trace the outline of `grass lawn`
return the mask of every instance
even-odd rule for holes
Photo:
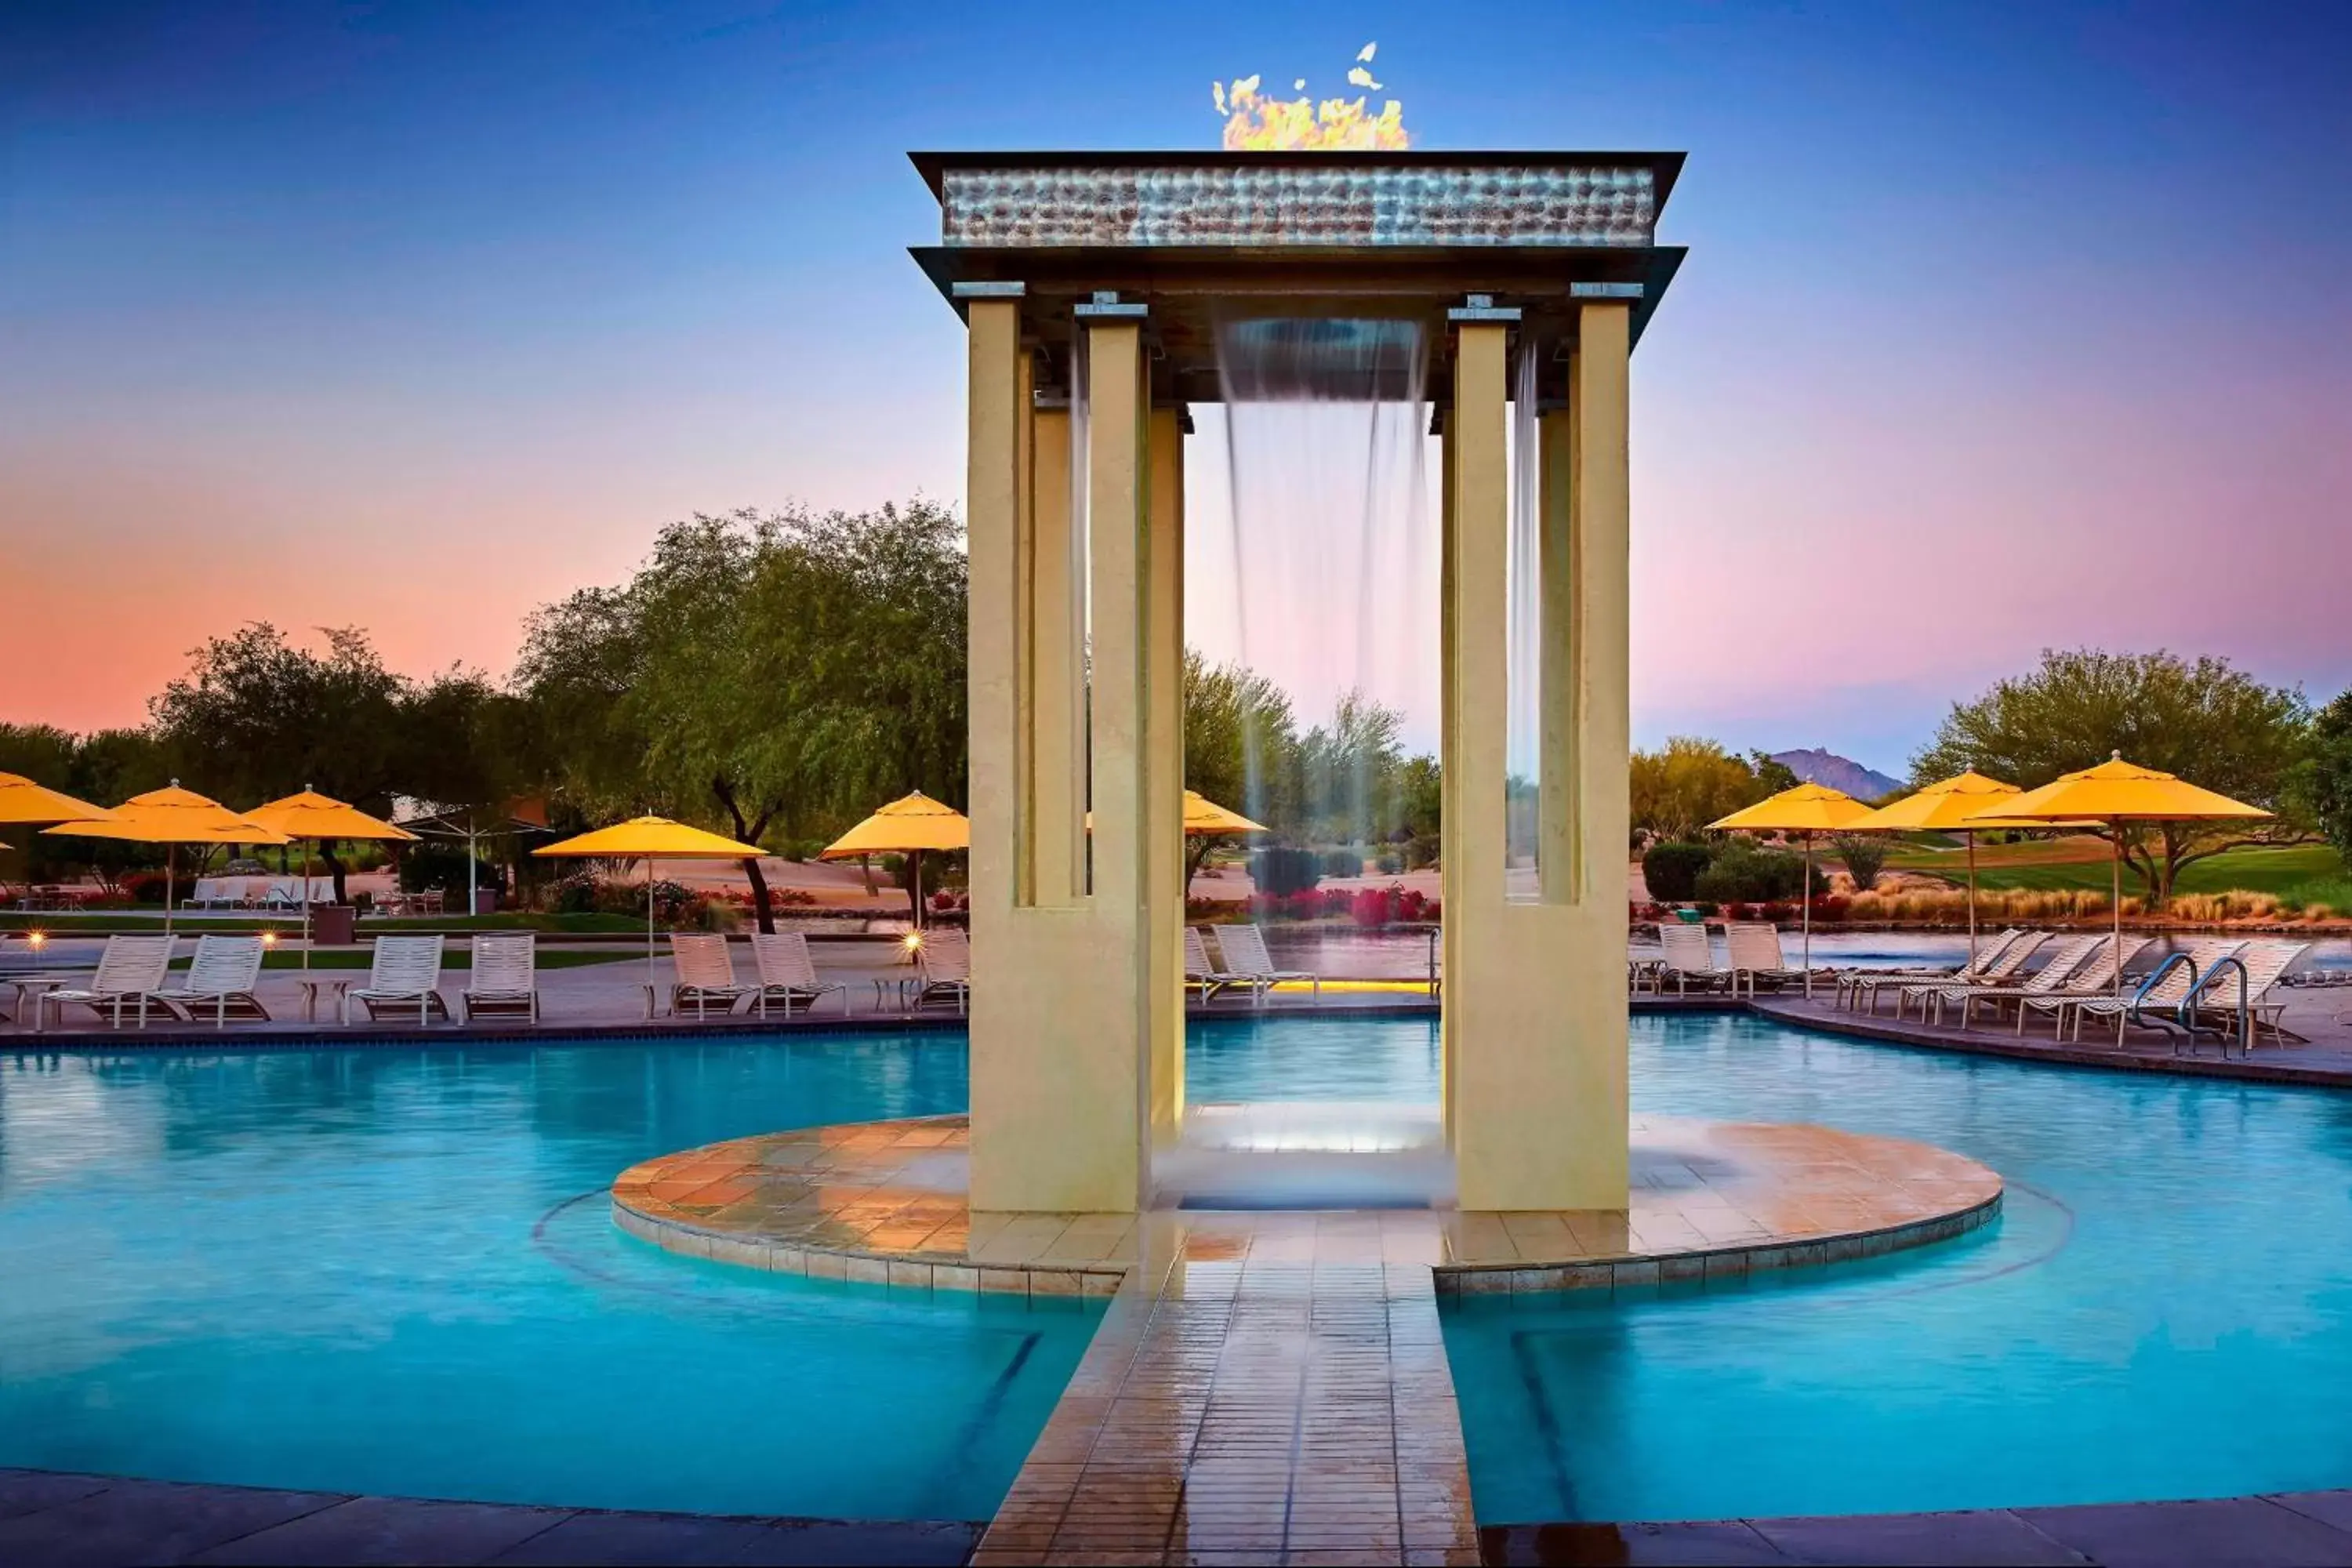
[[[2352,872],[2331,846],[2315,845],[2280,847],[2252,847],[2231,849],[2189,865],[2181,872],[2176,890],[2187,893],[2218,893],[2234,890],[2300,897],[2306,901],[2327,901],[2330,884],[2340,896],[2352,889]],[[2111,876],[2109,847],[2101,839],[2077,837],[1979,847],[1977,858],[1979,886],[1986,889],[2108,889]],[[1967,861],[1961,851],[1926,851],[1907,845],[1889,856],[1888,869],[1948,877],[1957,886],[1965,883]],[[2136,890],[2136,879],[2126,866],[2126,892]]]

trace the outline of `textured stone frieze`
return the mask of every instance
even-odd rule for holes
[[[1326,167],[1273,164],[1263,168],[1134,166],[949,170],[942,178],[944,244],[979,247],[1250,246],[1649,246],[1657,209],[1653,172],[1646,167],[1528,166]]]

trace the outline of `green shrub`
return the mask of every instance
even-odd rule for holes
[[[1250,858],[1250,874],[1257,892],[1281,897],[1315,889],[1321,879],[1321,862],[1313,851],[1299,848],[1274,847],[1255,850]]]
[[[552,913],[580,915],[600,912],[599,887],[592,877],[582,875],[565,879],[550,886],[547,891],[547,909]]]
[[[1784,851],[1762,849],[1743,840],[1733,840],[1721,847],[1694,882],[1694,897],[1720,903],[1754,903],[1798,900],[1804,882],[1804,862],[1800,856]],[[1813,880],[1816,893],[1823,890],[1824,884],[1817,869]]]
[[[1398,850],[1391,849],[1381,853],[1377,860],[1378,868],[1382,875],[1395,876],[1401,874],[1405,868],[1404,858]]]
[[[1862,835],[1840,835],[1833,839],[1835,850],[1853,879],[1857,892],[1869,891],[1874,889],[1888,857],[1890,846],[1887,840]]]
[[[1660,901],[1680,903],[1696,897],[1696,882],[1716,857],[1716,849],[1703,843],[1669,841],[1654,845],[1643,858],[1643,877],[1652,898]]]
[[[1363,874],[1364,862],[1361,854],[1341,847],[1322,852],[1320,858],[1320,868],[1322,876],[1335,878],[1357,878]]]

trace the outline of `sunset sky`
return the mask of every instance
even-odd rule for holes
[[[908,148],[1213,147],[1209,82],[1256,72],[1330,90],[1367,39],[1421,146],[1687,149],[1661,237],[1694,252],[1634,362],[1635,704],[1643,741],[1687,731],[1769,748],[1823,744],[1897,773],[1947,704],[2056,643],[2220,653],[2324,699],[2352,680],[2352,7],[1970,4],[1069,6],[616,5],[32,5],[0,19],[0,720],[129,723],[195,642],[248,621],[366,626],[398,668],[509,664],[523,614],[578,584],[624,578],[666,520],[749,505],[860,508],[917,493],[961,499],[961,329],[903,252],[937,237],[936,206],[903,157]]]

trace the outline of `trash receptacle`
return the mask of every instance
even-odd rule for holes
[[[496,889],[478,888],[473,890],[473,913],[477,915],[487,915],[496,913],[499,895]]]
[[[311,938],[314,947],[351,946],[355,941],[355,909],[349,905],[318,905],[310,910]]]

